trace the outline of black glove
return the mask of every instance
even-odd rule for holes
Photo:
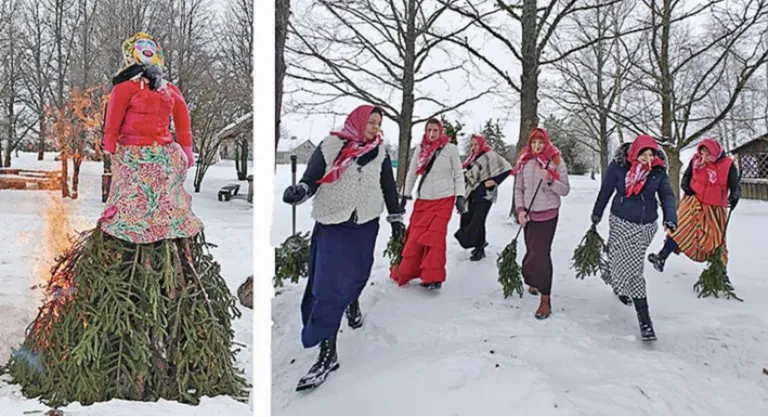
[[[683,185],[682,184],[681,188],[686,196],[694,196],[695,194],[694,190],[689,186]]]
[[[462,196],[457,196],[455,201],[455,205],[458,213],[460,214],[464,214],[468,212],[466,205],[465,198]]]
[[[392,236],[399,240],[400,239],[402,238],[405,232],[405,225],[400,221],[394,221],[390,223],[392,231]]]
[[[735,194],[732,193],[728,198],[728,204],[730,209],[733,210],[737,205],[739,201],[739,196]]]
[[[600,223],[601,219],[601,217],[596,214],[592,214],[591,216],[591,220],[592,224],[596,225]]]
[[[295,205],[301,204],[309,198],[309,188],[305,183],[300,183],[296,185],[288,186],[284,192],[283,201],[288,204]]]
[[[677,223],[673,221],[664,221],[663,225],[671,232],[675,232],[677,228]]]

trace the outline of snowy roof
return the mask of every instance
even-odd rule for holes
[[[218,135],[220,139],[225,139],[231,136],[235,136],[241,133],[245,129],[246,125],[251,124],[253,115],[252,113],[247,113],[239,118],[234,122],[224,128],[220,131]]]
[[[290,152],[307,142],[311,143],[315,146],[317,146],[313,141],[304,139],[300,139],[294,137],[290,138],[281,138],[278,144],[277,152]]]

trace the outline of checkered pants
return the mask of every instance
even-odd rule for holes
[[[627,221],[611,214],[609,221],[610,230],[607,244],[608,248],[608,270],[603,271],[602,278],[606,284],[611,285],[615,294],[627,296],[634,298],[646,298],[646,283],[643,275],[646,251],[650,244],[658,228],[657,222],[643,225]]]

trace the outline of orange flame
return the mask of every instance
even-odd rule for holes
[[[44,219],[40,242],[42,247],[41,256],[37,263],[36,273],[38,285],[47,283],[51,277],[51,269],[55,264],[55,259],[67,250],[71,244],[69,237],[73,232],[73,228],[70,223],[69,207],[67,206],[62,198],[54,193],[45,193],[48,195],[46,204],[43,210],[42,218]]]

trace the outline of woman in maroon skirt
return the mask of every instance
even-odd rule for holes
[[[561,157],[560,152],[550,141],[547,131],[542,128],[534,128],[529,135],[528,146],[521,151],[511,175],[516,175],[515,188],[515,208],[519,222],[524,228],[526,254],[523,260],[522,274],[532,296],[540,294],[540,304],[535,314],[536,319],[547,319],[551,313],[550,290],[551,292],[553,270],[551,256],[551,247],[557,225],[561,198],[568,195],[570,189],[568,179],[567,167]]]

